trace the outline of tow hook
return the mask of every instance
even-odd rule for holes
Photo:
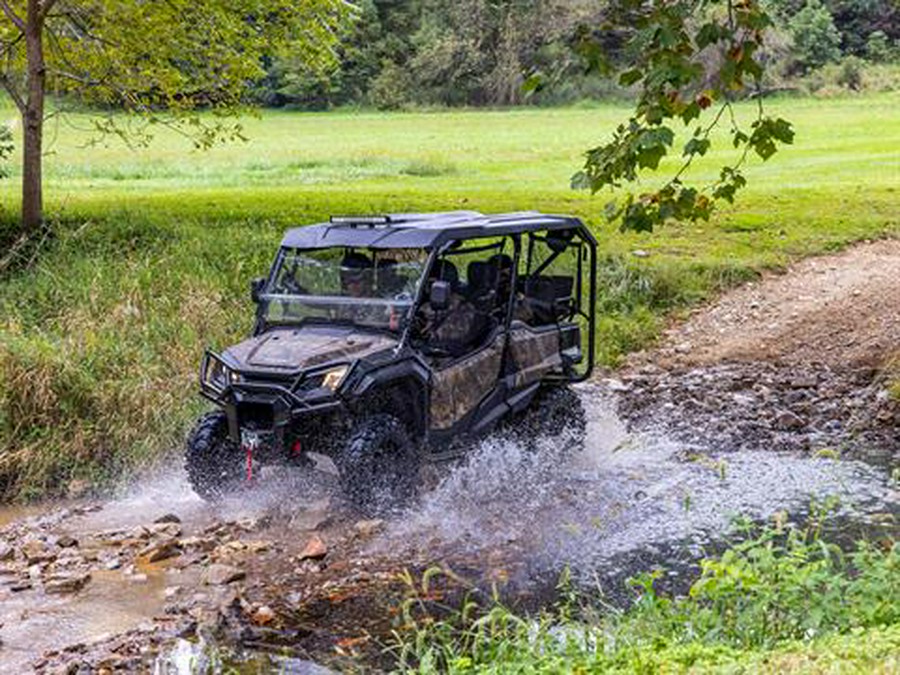
[[[250,430],[241,430],[241,434],[242,446],[246,454],[246,480],[248,483],[253,481],[253,453],[259,446],[261,441],[258,433]]]

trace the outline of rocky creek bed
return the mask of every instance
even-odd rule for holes
[[[362,520],[331,496],[334,480],[327,474],[278,482],[219,507],[207,506],[192,494],[178,471],[158,478],[122,499],[61,509],[15,521],[0,531],[0,671],[45,673],[186,672],[188,662],[232,654],[251,655],[260,671],[317,672],[323,663],[338,669],[385,666],[384,643],[396,623],[397,609],[418,576],[434,565],[447,570],[432,597],[452,604],[464,594],[488,594],[495,584],[504,590],[508,602],[528,609],[553,601],[557,578],[565,567],[585,589],[601,589],[607,602],[628,603],[625,578],[654,567],[666,568],[671,588],[684,587],[700,558],[720,549],[733,518],[801,517],[813,500],[838,502],[837,513],[849,527],[888,537],[896,536],[900,502],[890,470],[896,460],[895,405],[882,395],[883,386],[855,371],[843,376],[819,370],[782,370],[770,364],[735,364],[673,372],[647,368],[585,385],[580,390],[589,414],[587,448],[574,458],[558,457],[552,438],[535,454],[501,437],[481,441],[464,464],[448,469],[439,485],[407,511],[382,520]],[[794,415],[803,423],[781,424]]]

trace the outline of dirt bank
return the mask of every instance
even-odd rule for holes
[[[687,320],[667,330],[661,345],[652,351],[635,355],[630,361],[633,366],[650,363],[669,369],[734,361],[762,361],[789,364],[822,364],[833,368],[854,367],[880,367],[900,351],[900,240],[883,240],[859,245],[839,254],[805,259],[781,274],[771,273],[730,293],[708,306],[696,309]]]

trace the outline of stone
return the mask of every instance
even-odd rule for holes
[[[269,625],[275,620],[276,616],[275,612],[271,608],[266,605],[262,605],[255,609],[251,616],[252,620],[256,625],[263,626]]]
[[[211,551],[216,548],[216,540],[211,537],[202,537],[192,536],[181,539],[181,544],[183,548],[187,548],[196,549],[200,551]]]
[[[273,542],[266,540],[259,540],[255,541],[247,542],[246,546],[248,550],[252,553],[260,553],[268,551],[273,548]]]
[[[299,555],[297,559],[300,561],[309,560],[319,560],[323,558],[327,555],[328,551],[326,544],[319,535],[313,535],[308,541],[304,548]]]
[[[179,541],[172,539],[156,544],[152,544],[146,547],[139,552],[139,556],[143,556],[148,563],[153,563],[168,559],[180,555],[181,551]]]
[[[804,428],[806,424],[803,419],[794,413],[787,411],[781,411],[776,416],[773,422],[774,427],[779,430],[786,431],[794,431]]]
[[[204,574],[204,583],[211,585],[226,585],[244,579],[246,575],[245,571],[237,567],[218,563],[214,563],[209,566]]]
[[[44,583],[44,591],[48,594],[66,594],[78,592],[90,581],[90,574],[86,574],[59,575],[51,578]]]
[[[8,561],[13,559],[15,554],[15,550],[12,546],[5,542],[0,541],[0,562]]]
[[[49,562],[55,560],[57,556],[55,552],[46,542],[37,539],[33,539],[24,543],[21,550],[29,565],[42,562]]]
[[[151,535],[156,537],[163,536],[173,538],[180,536],[182,532],[181,526],[177,523],[167,522],[157,523],[150,526],[149,530]]]
[[[180,524],[182,521],[176,514],[168,513],[152,521],[156,524]]]
[[[790,382],[790,386],[795,389],[815,388],[818,384],[818,379],[815,375],[809,374],[798,374],[793,377]]]
[[[59,537],[56,542],[59,547],[64,548],[73,548],[78,546],[78,542],[75,538],[68,534],[64,534]]]
[[[385,528],[385,521],[381,519],[370,519],[368,520],[360,520],[354,524],[354,530],[361,536],[366,537],[370,537],[384,530]]]

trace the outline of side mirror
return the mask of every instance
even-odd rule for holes
[[[266,278],[256,278],[251,280],[250,287],[250,292],[251,298],[254,303],[259,303],[260,299],[260,295],[266,283]]]
[[[433,281],[430,291],[429,302],[433,311],[446,311],[450,306],[451,286],[449,282],[441,280]]]

